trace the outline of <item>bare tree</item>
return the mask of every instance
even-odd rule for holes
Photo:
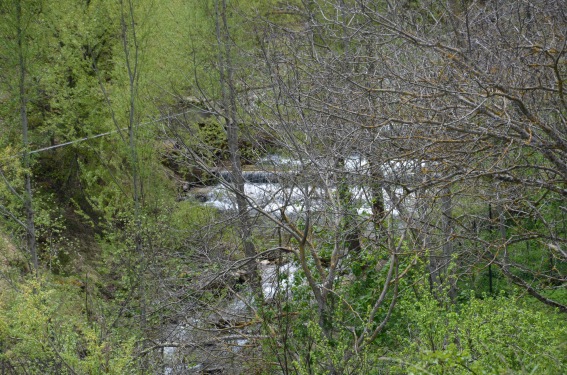
[[[312,2],[296,11],[306,17],[286,36],[281,36],[272,47],[264,47],[268,72],[275,87],[272,101],[265,105],[273,109],[273,131],[302,164],[303,172],[312,164],[315,171],[308,184],[319,185],[344,172],[337,168],[353,151],[368,155],[373,164],[374,188],[368,196],[380,203],[377,186],[384,187],[401,220],[412,234],[411,248],[421,257],[429,254],[431,280],[455,300],[457,281],[476,267],[498,266],[503,275],[541,301],[565,312],[565,306],[545,295],[549,285],[561,285],[565,283],[564,234],[561,223],[565,176],[565,104],[564,100],[565,22],[564,2],[558,1],[525,3],[503,2],[496,4],[446,2],[407,8],[400,3],[352,2]],[[310,253],[324,281],[333,274],[333,259],[346,262],[344,249],[332,254],[329,268],[316,249]],[[306,277],[320,306],[326,307],[325,293],[316,290],[318,276]],[[333,194],[328,194],[327,203],[338,205],[350,199],[343,185],[341,198],[333,201]],[[521,246],[530,244],[539,261],[527,261]],[[372,152],[380,140],[384,148],[382,160]],[[331,167],[319,161],[338,156],[339,163]],[[344,147],[349,136],[356,139],[356,148]],[[387,175],[381,166],[386,164],[396,167]],[[497,229],[498,237],[486,232],[490,226]],[[495,209],[495,215],[487,217],[487,205]],[[327,338],[339,327],[328,327]],[[336,233],[347,233],[344,227],[335,227]],[[333,290],[327,282],[323,290]],[[374,212],[382,211],[378,202]],[[379,46],[372,51],[367,45]]]
[[[255,257],[256,253],[255,247],[251,239],[251,222],[249,216],[245,195],[239,141],[239,128],[237,114],[236,92],[231,54],[231,42],[228,22],[227,19],[227,8],[225,0],[220,2],[215,0],[216,32],[218,47],[219,79],[221,90],[222,103],[224,111],[221,113],[224,118],[232,171],[232,181],[236,198],[240,229],[242,238],[245,256],[252,259]],[[256,262],[250,262],[248,272],[257,294],[261,295],[261,289],[258,283],[258,276],[256,270]]]
[[[566,236],[548,221],[557,222],[561,214],[560,203],[565,195],[565,103],[564,99],[565,21],[564,3],[559,0],[527,3],[501,2],[497,4],[477,2],[459,4],[455,2],[424,4],[413,9],[400,4],[366,2],[322,4],[317,9],[330,24],[346,28],[350,46],[372,43],[380,46],[373,55],[355,54],[349,61],[370,60],[380,67],[380,73],[364,73],[357,79],[333,68],[335,80],[321,88],[343,98],[340,107],[324,99],[316,110],[330,112],[347,122],[346,113],[370,120],[365,122],[358,120],[360,126],[385,130],[380,133],[388,139],[392,159],[418,162],[425,179],[402,182],[408,198],[414,196],[413,192],[422,191],[417,204],[432,213],[421,219],[423,225],[418,231],[426,240],[423,250],[430,250],[433,279],[439,279],[440,263],[445,268],[457,253],[456,243],[468,240],[481,243],[486,252],[476,255],[478,261],[497,265],[508,278],[542,301],[564,311],[564,307],[536,290],[551,280],[555,283],[565,283],[564,271],[556,267],[554,276],[534,264],[521,264],[520,244],[538,243],[538,250],[565,264],[562,255],[549,249],[562,247]],[[466,212],[455,216],[453,207],[461,207],[472,198],[492,205],[497,214],[492,218],[500,234],[498,238],[487,240],[470,229],[473,222],[485,228],[490,218],[480,219],[474,204],[469,204]],[[380,110],[371,109],[364,105],[350,111],[345,105],[364,95],[374,96]],[[331,67],[334,55],[327,59],[319,58],[321,69]],[[535,221],[543,223],[544,230],[524,230]],[[349,24],[344,25],[336,14],[349,13]],[[466,247],[458,247],[461,258],[472,255]],[[528,275],[535,283],[525,281],[520,274]]]
[[[565,16],[561,1],[513,2],[440,2],[308,1],[296,6],[289,4],[285,11],[293,15],[284,26],[268,20],[255,30],[259,48],[253,52],[238,49],[227,30],[224,1],[215,3],[222,105],[209,99],[207,110],[224,118],[233,178],[220,181],[236,195],[241,239],[250,238],[252,228],[268,221],[281,234],[277,248],[292,254],[303,278],[308,302],[316,313],[318,347],[309,346],[303,351],[294,348],[288,322],[263,320],[273,347],[284,365],[298,360],[315,373],[309,358],[320,347],[332,348],[339,339],[353,347],[341,356],[326,356],[319,369],[332,373],[344,373],[364,362],[359,355],[384,331],[398,298],[400,279],[417,271],[415,264],[425,263],[427,271],[417,276],[442,301],[455,302],[461,281],[477,272],[497,271],[541,301],[565,312],[565,306],[546,295],[549,286],[565,284],[565,228],[560,225],[564,216],[565,176]],[[266,172],[278,171],[278,191],[266,189],[264,203],[247,193],[238,148],[243,132],[239,122],[267,135],[276,153],[291,160],[287,165],[275,164]],[[373,287],[365,296],[365,309],[358,305],[352,286],[362,282]],[[247,75],[232,58],[247,57]],[[281,294],[280,313],[294,302]],[[264,253],[245,249],[246,262]],[[186,145],[187,154],[198,160],[194,146]],[[528,247],[537,261],[525,258],[523,246]]]

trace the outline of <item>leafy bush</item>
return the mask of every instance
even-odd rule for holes
[[[403,364],[392,367],[393,373],[420,373],[429,372],[435,374],[531,374],[535,373],[556,374],[563,374],[567,368],[567,329],[561,316],[552,312],[539,310],[529,305],[527,301],[503,296],[480,299],[471,292],[470,300],[463,304],[446,309],[427,293],[416,301],[406,300],[400,303],[400,316],[404,317],[396,324],[399,329],[396,333],[401,351],[395,357]]]
[[[101,334],[102,328],[97,322],[88,320],[84,296],[81,296],[81,282],[74,278],[59,278],[57,279],[25,282],[17,286],[18,290],[14,289],[6,289],[0,292],[0,364],[16,373],[39,374],[126,374],[135,372],[132,357],[135,340],[134,335],[122,336],[120,341],[115,339],[113,335]]]

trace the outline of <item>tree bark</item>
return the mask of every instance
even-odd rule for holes
[[[33,200],[33,194],[31,184],[30,156],[29,149],[30,144],[28,135],[29,125],[27,115],[26,73],[27,68],[24,51],[24,32],[22,24],[22,14],[21,1],[16,1],[16,8],[17,35],[18,55],[18,61],[19,79],[18,83],[19,89],[20,111],[20,116],[22,132],[23,152],[24,181],[25,185],[24,204],[24,208],[26,216],[26,239],[28,251],[36,274],[39,266],[38,261],[37,246],[34,219]]]
[[[454,266],[456,266],[452,264],[454,251],[453,240],[453,230],[454,232],[452,214],[452,195],[450,187],[446,187],[441,190],[441,207],[442,213],[441,222],[443,237],[443,271],[445,278],[448,296],[453,303],[456,299],[456,280]]]
[[[231,164],[232,176],[236,198],[240,232],[245,256],[252,259],[256,254],[256,250],[251,238],[251,222],[244,190],[244,182],[239,144],[236,97],[236,91],[234,85],[234,69],[231,58],[231,44],[226,11],[226,0],[215,0],[216,28],[218,50],[219,74],[223,107],[225,112],[223,116],[225,120],[225,129],[227,133],[227,138]],[[261,295],[262,291],[255,260],[248,263],[248,275],[256,294]]]

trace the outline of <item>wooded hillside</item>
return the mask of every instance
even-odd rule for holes
[[[0,0],[0,374],[567,374],[567,2],[559,0],[493,1],[467,0],[268,0],[88,0],[84,1]]]

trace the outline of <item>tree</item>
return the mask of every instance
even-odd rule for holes
[[[457,259],[456,267],[476,256],[476,264],[496,264],[508,278],[542,301],[564,310],[564,305],[550,300],[523,279],[520,274],[538,279],[544,289],[546,281],[564,283],[564,276],[545,274],[534,264],[523,264],[518,250],[520,243],[540,242],[537,251],[543,256],[551,244],[565,241],[552,224],[542,231],[532,229],[527,236],[515,231],[537,217],[536,221],[558,220],[544,206],[556,206],[564,194],[564,127],[564,34],[561,27],[565,22],[563,12],[550,14],[563,3],[551,1],[524,6],[513,3],[486,4],[476,3],[461,5],[451,2],[430,7],[418,2],[406,9],[405,5],[363,2],[309,3],[307,11],[318,32],[311,45],[294,44],[294,58],[280,64],[277,71],[294,71],[290,61],[301,66],[302,80],[308,89],[293,97],[303,116],[313,113],[327,128],[316,131],[323,141],[328,128],[339,135],[338,127],[328,127],[332,120],[374,131],[374,140],[366,138],[369,144],[382,140],[388,155],[386,160],[373,162],[379,165],[385,162],[395,167],[390,179],[390,200],[407,203],[400,217],[411,229],[418,254],[430,253],[432,283],[441,283],[440,275],[446,273],[451,295],[455,296],[455,278],[449,274],[471,271],[451,269],[450,262]],[[470,228],[487,228],[490,220],[485,216],[481,221],[470,198],[489,203],[497,212],[495,219],[500,235],[487,241]],[[485,253],[473,253],[469,240],[485,248]],[[284,78],[278,81],[288,94],[292,92]],[[348,60],[341,59],[341,48],[349,48]],[[381,46],[367,55],[369,45]],[[363,150],[365,136],[356,139]],[[528,215],[519,218],[519,210]]]
[[[236,103],[236,93],[231,52],[231,45],[230,34],[227,19],[227,6],[225,1],[215,0],[216,32],[218,47],[218,63],[222,105],[224,110],[221,114],[225,121],[225,127],[232,171],[231,181],[234,185],[233,191],[235,192],[239,219],[239,223],[243,244],[245,256],[253,260],[257,252],[251,239],[250,220],[245,195],[239,141],[239,130]],[[257,295],[261,296],[261,292],[255,262],[249,262],[248,273]]]
[[[482,242],[490,262],[496,264],[509,279],[543,302],[565,311],[565,306],[544,296],[545,283],[552,279],[559,283],[564,283],[564,276],[553,276],[529,263],[519,253],[520,244],[539,242],[537,253],[544,256],[550,243],[565,242],[564,234],[557,231],[557,227],[544,224],[556,220],[557,213],[552,213],[543,206],[554,206],[564,198],[565,163],[564,136],[565,125],[564,82],[565,34],[562,30],[566,20],[562,2],[552,1],[521,4],[510,2],[496,4],[472,3],[460,8],[449,6],[426,10],[423,6],[405,16],[391,12],[388,17],[376,12],[366,18],[378,28],[395,35],[404,47],[391,53],[408,74],[391,75],[391,83],[397,83],[401,89],[393,88],[404,100],[399,106],[399,116],[383,119],[408,124],[413,133],[412,142],[419,136],[423,141],[416,144],[414,153],[443,167],[430,181],[435,185],[451,183],[461,192],[462,200],[469,194],[487,202],[497,211],[493,224],[499,228],[500,236],[487,243],[468,229],[477,219],[469,206],[458,221],[462,231],[458,236]],[[542,231],[526,228],[533,220],[542,223]],[[564,258],[557,253],[553,256],[564,264]],[[453,205],[458,205],[458,198],[453,194]],[[523,277],[533,281],[539,280],[535,287]],[[441,21],[429,23],[425,17]],[[488,226],[486,216],[481,226]],[[417,19],[421,29],[416,31]],[[421,61],[414,56],[425,56]]]
[[[96,57],[98,69],[105,80],[110,80],[112,41],[108,30],[113,21],[106,17],[107,7],[97,5],[60,3],[56,6],[45,7],[42,2],[7,2],[1,4],[7,16],[3,30],[2,63],[5,72],[24,72],[3,77],[2,94],[6,105],[2,107],[3,143],[8,146],[16,144],[22,138],[9,126],[16,112],[20,114],[19,124],[27,123],[27,155],[22,161],[29,176],[23,176],[22,191],[29,185],[30,192],[21,195],[23,203],[33,190],[33,205],[24,203],[35,211],[35,234],[38,257],[47,263],[61,263],[60,267],[65,267],[60,244],[72,236],[66,228],[91,223],[96,231],[100,231],[103,225],[100,214],[104,209],[96,204],[109,196],[99,178],[104,179],[116,166],[100,157],[108,149],[92,141],[83,142],[92,137],[97,138],[108,131],[104,98],[98,89],[97,80],[92,68],[91,54]],[[17,9],[21,10],[21,57],[18,52]],[[21,96],[19,87],[24,89],[25,99],[15,112],[16,99]],[[95,240],[76,235],[72,240],[83,243]],[[18,191],[20,183],[6,174],[7,179]],[[25,65],[20,70],[19,55]],[[51,202],[58,202],[55,206],[48,207]],[[11,77],[20,79],[21,85]],[[62,222],[57,223],[59,217],[63,217]]]
[[[342,172],[329,160],[347,158],[355,152],[370,156],[377,180],[365,186],[384,186],[399,221],[412,235],[403,243],[419,260],[429,255],[429,278],[441,301],[445,292],[455,302],[458,282],[478,269],[496,264],[504,276],[542,302],[565,311],[565,303],[548,297],[550,283],[564,285],[564,260],[556,243],[565,243],[565,235],[557,224],[559,211],[553,209],[563,198],[565,152],[562,146],[565,132],[564,82],[564,12],[559,11],[563,2],[543,2],[525,7],[512,2],[495,5],[475,3],[461,5],[450,2],[429,7],[422,3],[398,4],[367,2],[311,2],[295,11],[306,18],[264,44],[265,69],[274,87],[272,97],[263,96],[266,112],[262,115],[281,147],[301,163],[302,179],[289,183],[303,193],[305,215],[294,225],[284,222],[300,244],[320,243],[312,233],[325,233],[317,224],[333,222],[314,218],[315,203],[309,186],[320,186],[332,211],[341,212],[339,204],[349,200],[345,188],[340,199],[333,200],[332,180]],[[334,307],[325,296],[336,280],[333,270],[337,263],[348,262],[343,246],[335,246],[327,266],[322,249],[315,246],[310,252],[299,249],[297,255],[319,308],[320,328],[329,341],[341,326],[329,323],[325,309]],[[384,145],[383,160],[375,155],[376,144]],[[367,196],[379,203],[380,195],[375,187]],[[491,219],[481,207],[492,206],[496,213]],[[521,244],[530,249],[536,261],[528,260]],[[541,264],[554,264],[553,275],[543,269]],[[487,227],[497,228],[498,234],[487,235]],[[333,233],[345,233],[344,227],[333,227]],[[356,139],[356,147],[349,148],[348,139]],[[395,246],[389,251],[400,261]],[[314,265],[309,267],[308,253]]]
[[[20,221],[15,214],[11,213],[8,208],[3,208],[4,212],[23,226],[25,230],[26,244],[35,274],[39,267],[34,216],[30,154],[30,142],[28,114],[28,104],[32,89],[29,76],[30,61],[34,59],[33,31],[31,21],[37,14],[37,5],[33,2],[11,1],[0,7],[0,12],[6,14],[6,23],[2,31],[4,41],[7,48],[3,52],[3,59],[6,63],[8,71],[13,71],[17,77],[15,99],[17,97],[22,147],[22,163],[24,179],[24,193],[20,196],[3,174],[5,182],[14,195],[22,200],[25,217],[25,221]],[[10,84],[8,77],[2,77]]]

